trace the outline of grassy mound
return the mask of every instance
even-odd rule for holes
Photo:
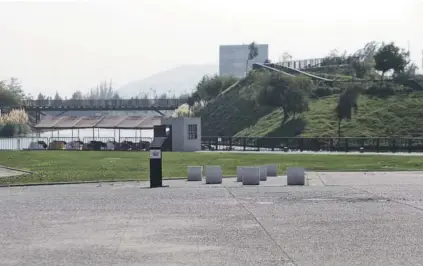
[[[337,95],[311,100],[309,107],[309,111],[282,124],[282,112],[278,109],[263,107],[257,107],[251,97],[254,93],[254,86],[249,86],[247,82],[247,86],[240,85],[210,104],[198,113],[202,118],[202,128],[204,136],[215,136],[219,134],[227,136],[251,136],[284,137],[302,136],[309,137],[326,137],[337,136],[337,128],[338,122],[333,111],[336,105],[339,96]],[[399,94],[384,98],[372,97],[361,95],[358,100],[358,111],[351,121],[342,121],[341,128],[341,135],[351,137],[370,137],[385,136],[418,137],[423,136],[423,108],[423,92],[415,92],[408,94]]]
[[[200,116],[202,119],[202,135],[205,136],[219,136],[218,135],[231,136],[247,127],[255,125],[259,119],[269,113],[273,108],[258,108],[252,96],[254,94],[254,90],[250,83],[252,81],[248,78],[243,80],[231,89],[220,95],[215,99],[197,112],[194,116]]]

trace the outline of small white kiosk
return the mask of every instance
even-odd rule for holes
[[[172,130],[172,151],[184,151],[188,152],[193,151],[201,151],[201,117],[179,117],[175,118],[163,117],[161,121],[161,125],[167,125],[171,126]]]

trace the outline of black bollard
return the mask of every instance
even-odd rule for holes
[[[161,149],[154,148],[150,148],[150,188],[162,187],[162,153]]]
[[[151,143],[150,146],[150,187],[153,188],[158,187],[162,187],[162,155],[163,145],[168,137],[155,137]]]

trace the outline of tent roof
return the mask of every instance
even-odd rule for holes
[[[157,116],[152,117],[140,116],[105,116],[89,117],[61,116],[57,117],[51,116],[47,116],[41,120],[38,124],[33,127],[36,129],[75,129],[94,128],[117,129],[152,129],[156,125],[161,125],[161,118],[163,117]]]

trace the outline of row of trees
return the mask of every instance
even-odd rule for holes
[[[112,82],[104,81],[98,84],[96,88],[92,88],[86,93],[81,92],[83,91],[78,90],[74,92],[70,98],[72,100],[81,100],[88,99],[86,100],[105,99],[120,99],[119,95],[112,85]],[[45,94],[40,93],[37,95],[36,100],[52,100],[59,101],[69,99],[66,97],[62,97],[57,91],[53,97],[44,95]]]
[[[379,75],[381,80],[383,81],[387,73],[392,72],[392,77],[394,78],[405,75],[410,76],[415,75],[417,68],[414,64],[410,63],[409,56],[409,52],[397,46],[393,42],[386,44],[384,43],[380,44],[376,42],[369,42],[361,49],[352,54],[347,54],[346,51],[341,54],[336,50],[332,50],[328,56],[324,58],[321,64],[323,66],[330,66],[343,65],[349,66],[355,76],[356,77],[361,79],[366,78],[373,78],[375,74]]]
[[[69,99],[72,100],[97,100],[102,99],[100,100],[115,99],[121,99],[121,97],[117,91],[112,85],[112,82],[103,81],[96,86],[96,88],[92,88],[87,92],[83,92],[79,90],[75,91]],[[175,98],[175,95],[170,95],[167,93],[157,94],[153,92],[153,94],[151,97],[150,93],[141,93],[135,97],[131,97],[131,99],[164,99]],[[44,95],[45,94],[40,93],[37,95],[36,100],[53,100],[57,101],[68,100],[68,97],[62,97],[57,91],[53,97]],[[189,95],[181,95],[180,98],[185,98],[185,99],[189,97]]]

